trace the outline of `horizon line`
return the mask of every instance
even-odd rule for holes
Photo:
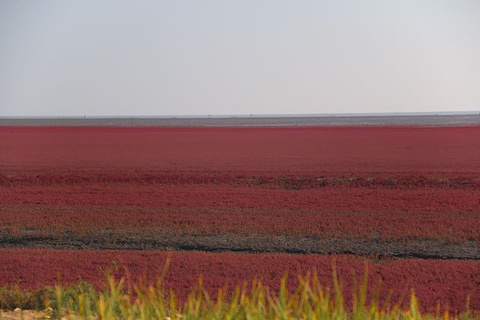
[[[476,111],[450,111],[428,112],[386,112],[342,113],[295,113],[273,114],[256,114],[252,113],[248,114],[216,114],[194,115],[89,115],[87,114],[83,115],[61,116],[63,115],[53,116],[0,116],[0,119],[206,119],[213,118],[217,119],[230,118],[293,118],[316,117],[322,118],[329,117],[384,117],[407,116],[457,116],[480,115],[480,110]]]

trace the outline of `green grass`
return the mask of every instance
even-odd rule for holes
[[[196,288],[191,291],[185,302],[180,303],[173,291],[164,290],[163,283],[166,269],[159,277],[155,285],[139,283],[130,287],[125,285],[125,277],[117,280],[111,275],[106,276],[105,289],[96,291],[91,284],[80,282],[73,286],[65,287],[59,285],[35,291],[21,290],[17,285],[0,288],[0,309],[9,310],[16,308],[37,310],[40,317],[75,319],[257,319],[368,319],[376,320],[403,319],[480,319],[479,313],[473,314],[468,311],[458,315],[452,315],[447,311],[440,311],[440,306],[435,314],[422,314],[415,293],[410,294],[410,307],[402,309],[399,303],[393,303],[387,299],[380,305],[377,293],[367,291],[368,279],[366,269],[363,281],[356,285],[353,293],[353,306],[345,307],[344,294],[335,272],[333,276],[333,287],[330,291],[322,286],[315,272],[299,277],[299,284],[295,291],[288,291],[286,284],[286,275],[281,281],[280,289],[274,292],[257,280],[248,285],[239,286],[231,294],[224,288],[220,288],[216,296],[212,297],[204,290],[201,276]]]

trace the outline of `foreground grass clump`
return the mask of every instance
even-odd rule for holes
[[[118,280],[107,274],[104,290],[95,290],[92,285],[82,282],[70,287],[55,286],[36,291],[21,290],[18,286],[0,288],[0,318],[11,319],[16,316],[18,319],[45,318],[80,319],[355,319],[451,319],[480,319],[480,315],[471,313],[467,307],[465,313],[453,315],[438,306],[436,314],[422,314],[415,293],[411,293],[409,307],[402,308],[400,303],[393,303],[388,299],[381,304],[375,291],[367,292],[368,279],[366,270],[363,282],[354,287],[353,296],[353,306],[345,306],[343,291],[334,271],[333,278],[333,289],[323,288],[315,272],[299,277],[299,285],[293,293],[287,289],[287,275],[282,280],[278,292],[274,292],[255,279],[251,284],[238,287],[231,293],[227,293],[226,288],[219,289],[215,298],[211,297],[203,287],[201,276],[196,288],[191,291],[186,301],[182,302],[177,299],[174,292],[165,290],[163,284],[164,272],[158,279],[155,286],[141,283],[130,286],[125,286],[125,277]],[[12,310],[17,308],[15,312],[1,312],[1,309]],[[37,310],[35,313],[21,311],[26,309]]]

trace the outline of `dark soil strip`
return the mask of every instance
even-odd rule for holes
[[[319,254],[340,254],[371,255],[381,257],[417,258],[428,259],[465,259],[480,260],[480,241],[469,241],[458,243],[441,240],[392,240],[370,239],[339,239],[331,238],[323,239],[304,236],[299,237],[253,235],[226,234],[214,235],[169,235],[165,234],[149,235],[119,235],[109,234],[79,235],[65,234],[58,236],[42,236],[31,233],[14,235],[0,234],[0,248],[31,248],[112,250],[167,250],[184,251],[195,250],[212,252],[227,251],[251,253],[266,252],[272,253]]]
[[[441,173],[433,174],[428,176],[404,173],[400,174],[358,174],[302,176],[284,176],[254,175],[207,173],[153,173],[147,174],[120,172],[115,174],[101,173],[95,173],[89,174],[85,173],[55,174],[48,173],[20,174],[0,174],[0,186],[35,186],[64,185],[78,185],[82,186],[94,183],[118,183],[146,185],[202,185],[206,184],[227,185],[284,189],[289,190],[296,190],[333,187],[376,187],[400,189],[421,187],[456,188],[465,188],[480,189],[480,177],[474,173],[447,176]]]

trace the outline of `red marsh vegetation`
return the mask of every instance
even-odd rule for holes
[[[181,298],[185,298],[187,293],[197,284],[198,278],[202,274],[204,287],[215,297],[218,288],[228,284],[230,288],[258,278],[272,289],[278,289],[282,277],[287,270],[289,277],[288,285],[291,290],[297,286],[296,276],[316,269],[322,284],[326,287],[332,287],[332,259],[336,259],[336,270],[343,285],[347,304],[351,304],[352,280],[355,273],[358,281],[362,279],[365,267],[363,259],[345,255],[338,256],[272,254],[249,254],[193,252],[109,251],[74,250],[2,249],[0,253],[2,264],[0,268],[0,286],[9,283],[9,279],[19,279],[18,284],[24,288],[39,288],[46,284],[54,284],[60,281],[64,284],[75,283],[79,278],[99,285],[106,279],[100,269],[107,270],[117,267],[117,275],[124,276],[128,272],[134,281],[143,278],[152,281],[161,273],[168,255],[172,258],[165,280],[165,287],[174,289]],[[384,300],[391,288],[393,292],[393,301],[398,302],[403,298],[407,303],[412,287],[422,304],[423,310],[434,312],[438,302],[455,312],[464,311],[468,296],[472,310],[480,310],[480,261],[401,259],[402,260],[384,260],[368,264],[370,286],[381,285],[381,296]]]
[[[391,287],[399,295],[406,286],[414,287],[420,300],[429,308],[435,307],[437,301],[448,303],[452,310],[461,310],[470,295],[472,308],[480,309],[480,231],[480,126],[466,127],[274,127],[270,128],[222,127],[0,127],[0,285],[20,281],[21,286],[32,287],[55,283],[59,270],[66,282],[74,281],[80,276],[89,281],[99,281],[98,269],[114,260],[137,275],[145,271],[150,276],[160,271],[167,254],[164,250],[194,250],[175,252],[167,282],[181,294],[193,285],[201,273],[209,290],[222,286],[228,278],[232,284],[258,277],[274,288],[286,269],[293,275],[316,268],[326,283],[331,280],[331,256],[281,253],[352,253],[338,257],[338,267],[347,287],[351,284],[352,267],[360,275],[364,264],[356,254],[378,261],[369,267],[373,279],[381,279],[386,292]],[[154,249],[158,251],[113,251],[104,249]],[[207,253],[195,251],[240,251],[244,253],[219,252]]]
[[[305,173],[312,174],[338,175],[378,173],[397,173],[411,172],[422,175],[441,174],[480,173],[480,126],[467,127],[280,127],[271,128],[191,127],[163,128],[139,127],[0,127],[0,160],[2,171],[17,173],[52,168],[56,173],[75,170],[105,172],[121,169],[137,169],[143,171],[183,171],[253,173],[269,172],[284,175]]]

